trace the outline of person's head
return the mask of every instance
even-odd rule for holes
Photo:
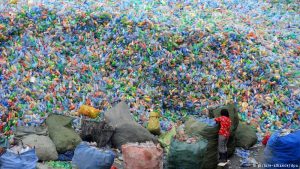
[[[224,116],[229,117],[229,113],[227,109],[222,109],[221,112],[221,116]]]

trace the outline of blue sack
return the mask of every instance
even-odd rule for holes
[[[114,152],[110,150],[102,150],[95,147],[89,146],[86,142],[82,142],[76,147],[72,161],[72,165],[74,165],[78,168],[83,169],[110,169],[113,164],[115,156]]]
[[[6,151],[0,158],[0,169],[36,169],[38,160],[38,158],[36,155],[35,149],[32,149],[20,154],[16,154],[11,152]]]
[[[74,152],[72,151],[68,151],[62,154],[59,154],[58,157],[58,159],[56,160],[61,161],[72,161],[73,155],[74,157]]]
[[[277,132],[272,135],[269,140],[266,147],[265,151],[264,151],[266,163],[267,164],[266,168],[270,169],[289,168],[299,168],[300,164],[300,130],[294,132],[284,136],[280,136],[280,132]],[[289,166],[290,167],[285,167],[285,166]]]

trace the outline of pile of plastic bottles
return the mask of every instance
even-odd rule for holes
[[[0,125],[6,126],[8,131],[17,124],[24,125],[40,125],[49,113],[72,115],[82,104],[91,105],[103,112],[121,100],[125,100],[130,107],[136,121],[145,121],[149,111],[158,110],[162,116],[162,128],[170,128],[168,121],[178,121],[189,115],[200,115],[203,109],[212,106],[235,102],[240,105],[240,118],[256,126],[260,131],[273,130],[280,128],[299,128],[300,100],[299,90],[292,87],[298,84],[300,43],[299,35],[300,19],[298,12],[299,7],[296,3],[252,0],[241,1],[223,0],[193,0],[189,1],[173,0],[160,1],[156,0],[94,1],[80,1],[44,0],[36,6],[26,6],[23,1],[12,4],[0,2],[0,26],[0,114],[14,114],[12,121],[0,121]]]
[[[253,157],[250,157],[251,153],[251,151],[249,150],[245,150],[241,148],[237,148],[235,154],[241,158],[240,160],[241,164],[241,167],[255,167],[259,164],[258,163]]]
[[[213,119],[206,117],[201,117],[196,119],[199,120],[197,121],[207,124],[209,126],[216,126],[217,125],[214,119]]]

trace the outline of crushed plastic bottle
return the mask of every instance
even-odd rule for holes
[[[250,151],[249,150],[245,150],[241,148],[237,148],[235,154],[242,158],[249,158],[250,154]]]

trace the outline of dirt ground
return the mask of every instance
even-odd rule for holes
[[[264,162],[263,163],[264,155],[264,147],[261,145],[257,145],[250,149],[252,151],[250,155],[250,157],[254,158],[258,163],[259,164],[263,164]],[[228,168],[231,169],[240,169],[238,168],[251,169],[258,168],[258,166],[254,167],[240,167],[241,164],[240,159],[242,158],[238,157],[236,154],[234,155],[230,158],[230,164]]]

